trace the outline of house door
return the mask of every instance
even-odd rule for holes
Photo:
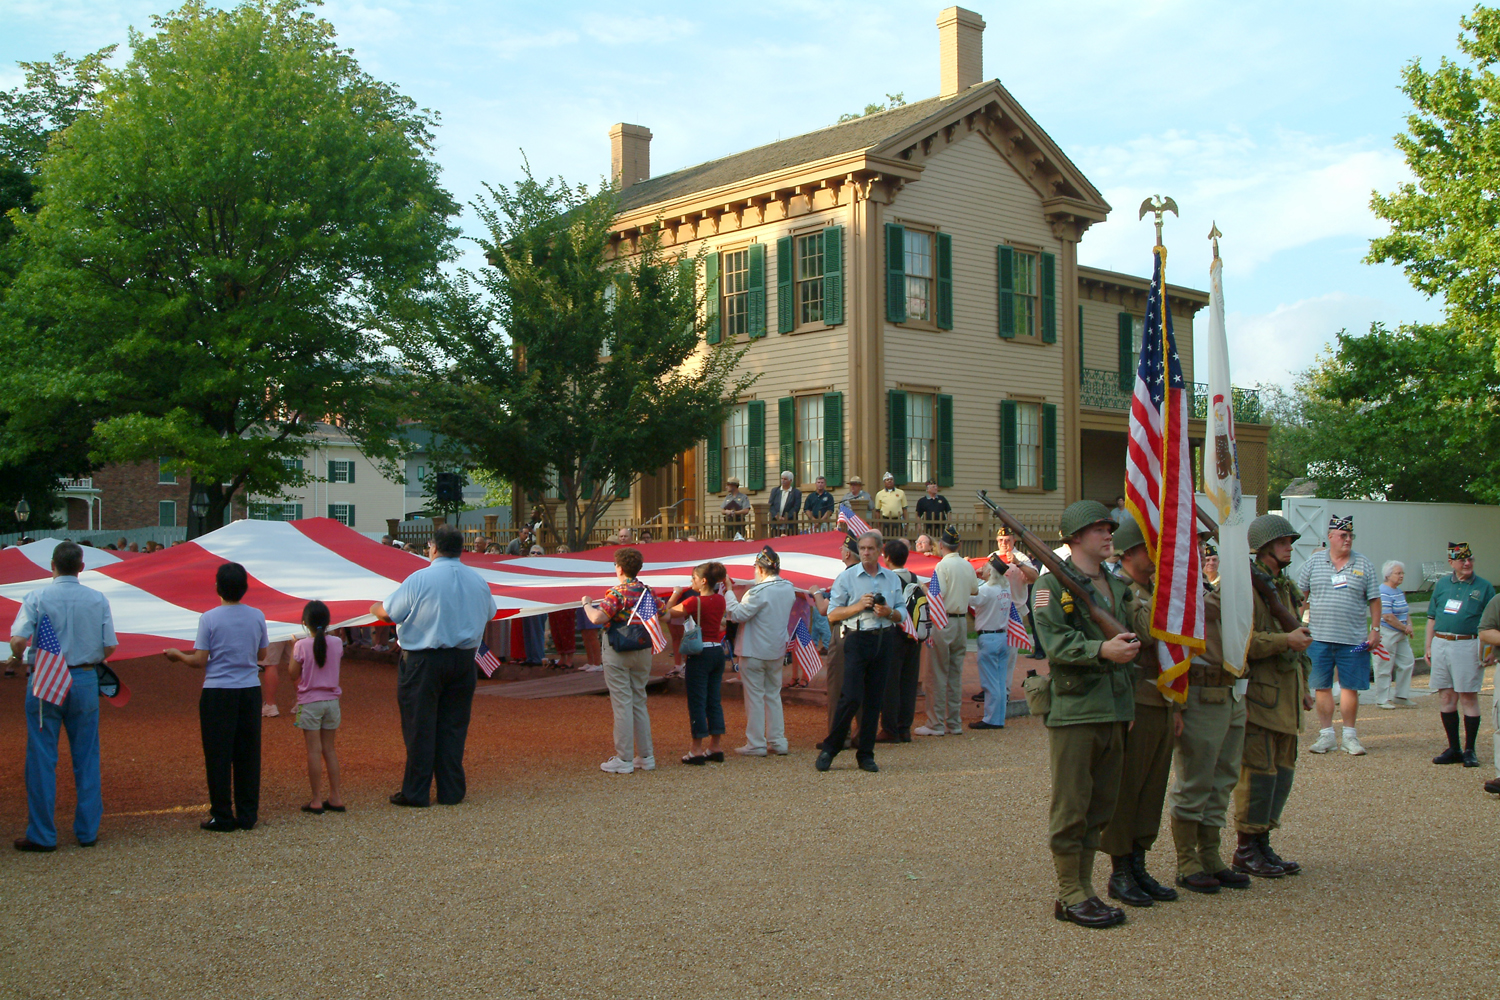
[[[674,500],[681,501],[676,510],[676,520],[695,521],[697,516],[696,504],[697,472],[697,449],[693,448],[684,452],[677,461],[678,473]]]

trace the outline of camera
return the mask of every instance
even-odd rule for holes
[[[873,605],[878,607],[885,606],[886,602],[883,594],[877,592],[871,593]]]

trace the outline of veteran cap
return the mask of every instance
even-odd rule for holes
[[[961,537],[957,528],[952,525],[946,525],[940,535],[940,542],[947,547],[956,551],[960,548],[961,542]]]
[[[1473,552],[1468,542],[1448,542],[1448,558],[1451,560],[1473,559]]]
[[[1352,515],[1346,516],[1340,516],[1336,514],[1331,514],[1328,526],[1328,531],[1339,530],[1353,532],[1353,520]]]

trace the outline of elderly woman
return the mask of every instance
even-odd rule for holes
[[[1388,657],[1375,656],[1374,698],[1379,708],[1413,707],[1416,703],[1410,698],[1414,659],[1411,641],[1413,634],[1407,600],[1401,586],[1404,580],[1404,564],[1397,560],[1388,560],[1382,568],[1383,580],[1381,587],[1381,640]],[[1392,688],[1393,673],[1395,690],[1393,699]]]
[[[652,649],[649,643],[643,649],[619,650],[611,643],[604,648],[604,673],[613,711],[615,755],[600,765],[602,771],[615,774],[631,774],[635,769],[655,770],[655,763],[645,688],[652,667]],[[582,608],[590,621],[613,630],[626,625],[647,588],[636,579],[643,565],[642,553],[632,547],[623,547],[613,554],[618,581],[595,606],[586,595],[582,600]]]
[[[736,749],[736,753],[749,756],[785,755],[789,752],[780,693],[787,640],[787,628],[796,591],[792,583],[780,577],[780,556],[767,545],[755,559],[755,582],[738,601],[731,590],[725,591],[726,619],[740,625],[735,641],[736,656],[739,661],[746,715],[746,744]]]

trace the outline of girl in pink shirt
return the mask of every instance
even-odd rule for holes
[[[293,724],[304,731],[308,757],[308,770],[312,800],[301,807],[304,812],[319,814],[329,811],[341,813],[346,810],[341,795],[339,766],[335,748],[335,736],[341,721],[339,699],[340,694],[339,673],[343,644],[337,636],[327,636],[326,631],[330,622],[330,612],[324,602],[313,600],[304,607],[303,624],[311,635],[297,641],[292,652],[289,674],[297,683],[297,699]],[[321,793],[321,779],[324,765],[328,773],[329,794],[326,800]]]

